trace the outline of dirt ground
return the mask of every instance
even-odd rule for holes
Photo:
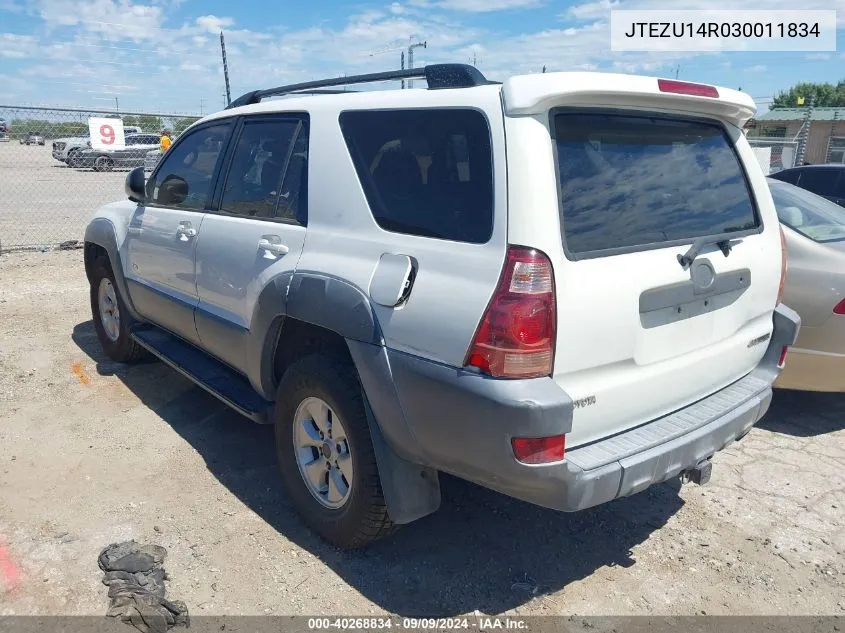
[[[109,543],[130,538],[167,547],[168,597],[186,601],[192,615],[261,614],[411,615],[502,614],[646,615],[651,614],[845,614],[845,396],[777,392],[770,413],[744,441],[715,456],[712,483],[703,487],[666,484],[606,506],[570,515],[543,510],[444,476],[441,511],[405,528],[365,552],[342,553],[326,545],[301,525],[282,490],[272,447],[272,430],[243,419],[157,361],[130,367],[108,362],[100,352],[92,326],[81,251],[0,255],[0,614],[104,614],[108,603],[96,556]]]

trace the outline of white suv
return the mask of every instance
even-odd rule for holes
[[[290,499],[309,525],[339,547],[358,547],[435,510],[440,502],[438,472],[446,472],[541,506],[572,512],[632,494],[674,476],[706,483],[714,453],[746,434],[771,404],[771,386],[800,327],[796,313],[779,303],[787,264],[782,235],[766,181],[741,129],[756,110],[749,96],[733,90],[648,77],[593,73],[533,74],[491,83],[471,66],[449,64],[300,84],[250,93],[190,127],[163,156],[146,181],[140,166],[126,177],[128,199],[102,207],[87,228],[85,256],[94,321],[103,349],[116,361],[132,361],[147,349],[249,418],[275,424],[278,456]],[[333,85],[425,77],[428,89],[313,94]]]

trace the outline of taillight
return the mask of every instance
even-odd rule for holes
[[[660,91],[668,93],[684,94],[698,96],[718,98],[719,96],[718,90],[713,86],[674,80],[664,79],[658,79],[658,86]]]
[[[841,301],[834,307],[833,312],[838,315],[845,315],[845,299]]]
[[[552,371],[556,329],[556,303],[551,262],[545,254],[537,250],[523,247],[509,247],[503,271],[496,289],[478,328],[467,357],[466,365],[476,367],[485,373],[498,378],[529,378],[549,375]]]
[[[554,462],[563,460],[565,452],[565,435],[555,435],[555,436],[532,438],[513,438],[511,441],[514,454],[517,460],[526,464],[540,464]]]
[[[779,288],[777,298],[777,304],[781,303],[785,287],[788,269],[788,257],[786,240],[784,232],[782,227],[780,227],[781,257],[781,274]]]

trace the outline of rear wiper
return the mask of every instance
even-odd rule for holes
[[[714,244],[718,246],[725,257],[729,255],[733,247],[743,240],[731,240],[722,235],[716,236],[703,237],[695,240],[691,246],[685,254],[676,256],[683,269],[691,265],[702,249],[709,244]]]

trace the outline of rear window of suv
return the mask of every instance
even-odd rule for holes
[[[719,125],[693,120],[619,114],[553,112],[552,119],[558,166],[561,222],[564,242],[568,252],[575,256],[602,251],[628,251],[656,247],[663,243],[690,240],[700,237],[756,229],[759,222],[742,166],[727,134]]]
[[[493,182],[490,131],[485,115],[475,110],[456,108],[365,111],[347,111],[340,115],[341,128],[373,216],[379,226],[388,231],[460,242],[485,243],[491,238],[493,223]]]

